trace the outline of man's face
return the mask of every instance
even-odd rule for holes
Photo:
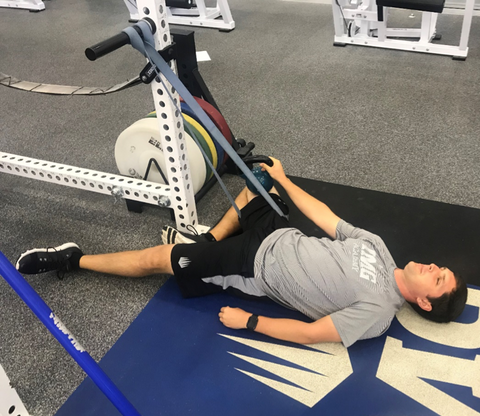
[[[452,292],[456,287],[456,280],[452,271],[445,267],[439,267],[434,264],[427,265],[416,263],[412,261],[407,264],[404,269],[405,278],[405,282],[409,291],[414,298],[436,298],[442,296],[443,294]]]

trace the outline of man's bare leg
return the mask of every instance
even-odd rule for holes
[[[171,252],[174,245],[162,245],[149,248],[143,250],[94,255],[85,255],[80,258],[79,264],[80,268],[98,272],[128,277],[141,277],[156,274],[168,274],[173,275],[173,270],[171,266]]]
[[[240,224],[237,212],[232,205],[218,223],[209,231],[214,237],[218,241],[222,240],[235,233],[240,229]],[[251,195],[254,195],[245,187],[239,194],[236,198],[235,202],[237,206],[240,210],[252,199]]]

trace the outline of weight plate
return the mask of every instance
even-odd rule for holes
[[[225,157],[225,152],[222,146],[215,140],[212,137],[206,129],[204,125],[200,121],[197,116],[193,111],[186,103],[182,101],[181,104],[182,113],[186,114],[191,117],[199,123],[205,130],[211,139],[215,147],[218,156],[217,169],[222,165]]]
[[[115,158],[119,172],[124,175],[137,178],[143,178],[146,172],[149,162],[152,158],[156,160],[166,178],[167,177],[164,154],[161,141],[157,120],[153,118],[145,118],[136,122],[123,131],[119,136],[116,142],[115,149]],[[193,188],[195,194],[202,188],[206,180],[207,174],[206,165],[202,154],[195,142],[186,131],[186,145],[189,162]],[[159,183],[165,183],[156,166],[152,163],[147,180]]]

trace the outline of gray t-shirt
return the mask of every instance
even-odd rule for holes
[[[308,237],[295,228],[279,229],[267,237],[261,245],[255,257],[255,278],[261,289],[273,300],[289,308],[297,310],[315,320],[330,315],[344,345],[348,347],[358,340],[376,337],[387,331],[393,318],[405,301],[399,290],[394,277],[395,263],[382,239],[376,235],[340,220],[336,232],[336,239]]]

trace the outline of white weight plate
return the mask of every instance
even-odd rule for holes
[[[123,131],[117,139],[115,147],[115,158],[118,170],[121,174],[132,177],[143,178],[145,174],[149,161],[154,158],[167,178],[167,174],[157,118],[144,118],[136,122]],[[205,182],[206,178],[206,169],[204,160],[201,152],[196,144],[189,134],[185,133],[186,141],[186,145],[194,191],[195,195],[201,189]],[[149,173],[148,180],[159,183],[165,183],[163,179],[153,163]]]

